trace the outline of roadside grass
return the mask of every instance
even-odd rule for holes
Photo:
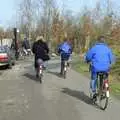
[[[120,82],[118,82],[110,84],[111,92],[112,94],[120,100]]]
[[[110,81],[110,90],[112,94],[112,95],[116,97],[120,100],[120,81],[118,80],[117,79],[116,75],[112,73],[109,77]],[[85,62],[80,61],[76,61],[78,62],[74,63],[73,69],[82,74],[85,76],[88,76],[86,77],[90,78],[89,67],[89,65],[84,63]]]
[[[74,68],[77,72],[81,73],[86,76],[87,74],[88,78],[90,76],[89,73],[89,65],[84,63],[85,62],[80,61],[75,63],[74,62],[73,70]]]
[[[114,95],[119,99],[120,99],[120,56],[117,56],[117,60],[115,65],[113,67],[111,73],[112,77],[111,81],[112,79],[111,85],[110,83],[111,91],[113,94]]]

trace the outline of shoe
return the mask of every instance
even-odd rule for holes
[[[95,103],[97,100],[97,95],[98,94],[94,93],[92,98]]]
[[[96,98],[97,96],[97,94],[95,92],[93,95],[93,98]]]
[[[97,94],[91,91],[90,92],[90,98],[92,99],[96,97],[95,95]]]

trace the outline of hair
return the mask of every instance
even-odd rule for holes
[[[105,41],[105,36],[101,35],[103,36],[99,36],[98,38],[98,42],[100,42],[104,43]]]
[[[44,41],[44,40],[43,36],[38,36],[36,39],[36,41],[41,40],[39,41]]]

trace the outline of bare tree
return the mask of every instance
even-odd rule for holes
[[[4,36],[4,30],[1,26],[0,29],[0,43],[2,46],[2,40]]]
[[[113,35],[115,40],[119,38],[119,32],[116,33],[117,29],[119,31],[120,21],[119,23],[120,18],[118,12],[116,15],[115,11],[113,15],[113,5],[110,0],[98,0],[94,9],[89,9],[85,7],[83,11],[79,12],[81,13],[77,15],[76,14],[72,14],[72,11],[68,10],[67,5],[67,1],[64,0],[63,3],[64,4],[62,9],[59,9],[59,5],[57,5],[57,0],[22,0],[19,7],[20,8],[19,13],[20,26],[23,32],[24,33],[28,32],[27,33],[31,34],[34,38],[41,34],[44,35],[44,36],[48,43],[50,48],[51,48],[51,44],[57,45],[58,43],[62,41],[66,33],[69,39],[73,39],[74,47],[75,47],[77,52],[83,51],[88,49],[91,42],[94,42],[94,38],[95,40],[99,35],[104,34],[110,37]]]
[[[38,16],[37,21],[37,33],[40,34],[44,35],[44,37],[46,40],[50,48],[51,48],[51,44],[52,32],[52,28],[53,14],[54,9],[56,9],[56,0],[36,0],[37,12],[36,10],[37,14],[37,18]]]
[[[31,31],[32,27],[33,17],[33,4],[32,0],[22,0],[22,1],[19,6],[19,18],[20,26],[22,33],[27,34],[25,35],[30,36]]]
[[[43,23],[45,28],[45,32],[44,30],[46,39],[48,38],[48,33],[50,32],[48,32],[50,29],[52,21],[53,11],[55,8],[55,0],[37,0],[38,10],[38,21],[39,19],[38,24],[40,20],[41,21],[44,21],[44,23]]]

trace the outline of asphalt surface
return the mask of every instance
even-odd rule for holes
[[[89,80],[85,77],[71,69],[69,70],[67,75],[67,79],[64,79],[59,76],[59,60],[53,60],[49,61],[47,71],[44,72],[43,83],[41,84],[37,80],[35,76],[35,73],[33,65],[33,60],[29,59],[27,59],[23,61],[19,61],[11,70],[0,70],[0,120],[89,120],[120,120],[120,101],[116,100],[115,98],[111,97],[109,101],[109,105],[105,112],[103,111],[91,104],[91,102],[89,98]]]

